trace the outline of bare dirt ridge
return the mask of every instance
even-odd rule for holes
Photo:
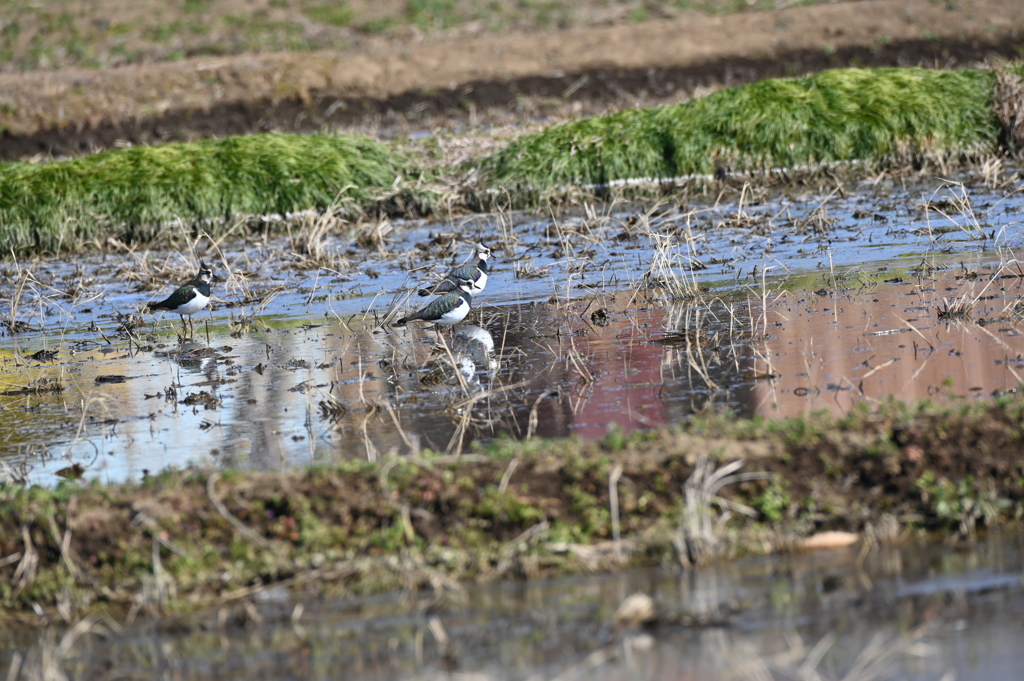
[[[911,1],[867,0],[725,16],[685,15],[675,19],[603,27],[438,39],[404,44],[383,40],[353,50],[244,55],[119,68],[0,75],[0,156],[9,159],[42,153],[58,156],[117,146],[272,130],[313,131],[331,125],[385,136],[441,127],[458,130],[465,125],[562,119],[619,107],[677,102],[716,87],[739,84],[770,76],[797,75],[837,66],[919,65],[948,67],[1017,58],[1024,54],[1024,6],[1015,0],[974,0],[960,4]]]

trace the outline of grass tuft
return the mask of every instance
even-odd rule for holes
[[[279,214],[352,202],[362,206],[394,183],[402,168],[402,159],[389,147],[359,136],[261,134],[223,139],[114,150],[72,160],[35,164],[17,162],[0,164],[0,239],[6,252],[67,251],[90,239],[148,240],[156,237],[169,222],[219,219],[239,215]],[[209,230],[216,234],[216,222]]]
[[[1001,129],[993,111],[994,72],[978,70],[936,71],[917,69],[887,68],[883,69],[837,69],[798,79],[771,79],[718,92],[682,104],[647,110],[628,110],[607,116],[564,124],[521,138],[480,162],[483,179],[500,187],[539,190],[576,184],[604,184],[618,179],[663,178],[715,173],[717,169],[746,170],[848,160],[917,157],[924,155],[975,154],[995,151]]]

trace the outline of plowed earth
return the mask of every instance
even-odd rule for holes
[[[672,19],[542,31],[368,39],[351,50],[246,54],[100,69],[69,69],[0,75],[0,158],[13,159],[40,154],[61,156],[117,146],[274,130],[304,131],[339,127],[387,137],[441,129],[460,133],[473,126],[503,126],[556,121],[631,106],[677,102],[713,89],[773,76],[798,75],[838,66],[920,65],[949,67],[1018,58],[1024,53],[1024,5],[1014,0],[974,0],[958,4],[921,1],[864,0],[717,16],[686,12]]]

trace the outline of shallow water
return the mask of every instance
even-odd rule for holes
[[[194,340],[179,345],[176,316],[156,317],[130,337],[118,329],[127,314],[170,290],[133,275],[163,261],[184,262],[177,254],[150,252],[32,263],[32,278],[18,292],[15,318],[29,329],[0,338],[0,455],[9,478],[54,485],[60,472],[117,481],[185,464],[271,470],[352,456],[373,458],[425,448],[456,451],[478,438],[577,435],[602,438],[613,424],[628,430],[671,423],[711,404],[745,415],[789,416],[820,408],[840,413],[861,402],[872,404],[887,398],[981,399],[1016,389],[1024,373],[1024,280],[1018,260],[1024,252],[1021,193],[931,185],[914,189],[866,183],[831,196],[784,195],[708,208],[663,206],[646,216],[625,206],[554,221],[521,214],[469,217],[457,225],[397,223],[380,250],[357,248],[348,234],[330,237],[337,265],[332,271],[299,262],[288,239],[251,240],[227,246],[213,268],[226,280],[215,285],[216,309],[196,315]],[[432,330],[378,327],[391,306],[407,311],[424,300],[407,294],[411,285],[428,279],[431,260],[445,267],[468,256],[468,247],[438,245],[437,233],[455,231],[495,249],[495,268],[470,317],[439,354]],[[966,300],[970,315],[942,321],[938,312]],[[55,358],[31,358],[39,350],[58,350]]]
[[[926,542],[872,550],[860,561],[858,548],[743,560],[715,567],[682,572],[654,569],[559,579],[467,585],[464,592],[438,602],[433,593],[295,600],[280,586],[253,596],[247,605],[231,604],[184,621],[139,622],[110,637],[85,634],[54,657],[77,678],[149,678],[158,673],[178,679],[363,679],[372,680],[453,678],[504,681],[535,679],[799,679],[798,670],[817,672],[819,678],[936,679],[981,680],[1018,678],[1024,659],[1019,635],[1024,626],[1024,536],[1011,534],[986,536],[965,552]],[[652,596],[666,622],[651,629],[616,629],[612,615],[625,597],[639,590]],[[27,632],[9,635],[12,646],[0,656],[0,668],[7,668],[15,648],[29,661],[46,639]],[[874,674],[843,676],[870,660]],[[450,639],[447,657],[437,636]]]

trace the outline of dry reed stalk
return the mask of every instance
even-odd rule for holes
[[[1021,76],[1006,70],[999,70],[996,74],[996,84],[993,96],[993,104],[997,118],[1001,124],[1005,138],[1017,150],[1024,148],[1024,80]]]
[[[622,561],[623,559],[621,536],[621,526],[619,514],[618,491],[618,484],[623,472],[623,467],[621,463],[615,466],[609,475],[609,496],[610,514],[612,534],[615,550],[617,560]]]
[[[216,484],[220,477],[220,473],[214,472],[209,477],[207,481],[207,493],[210,500],[220,515],[241,535],[253,543],[262,548],[270,548],[270,542],[260,534],[244,524],[239,519],[232,515],[220,499],[216,493]]]
[[[765,472],[735,473],[746,463],[741,460],[734,461],[716,470],[706,453],[702,452],[695,465],[693,473],[684,485],[685,504],[679,532],[674,542],[678,558],[683,565],[706,565],[716,557],[719,540],[719,529],[730,516],[730,511],[734,510],[755,518],[757,511],[718,496],[719,491],[726,485],[755,480],[762,480],[771,476]],[[722,516],[716,518],[711,508],[713,503],[728,509]]]
[[[22,525],[22,537],[24,545],[24,551],[13,575],[11,581],[15,586],[13,596],[17,596],[25,589],[31,585],[35,578],[39,563],[39,555],[33,544],[29,528],[27,525]]]
[[[508,464],[503,474],[499,484],[498,491],[502,494],[506,492],[512,476],[520,463],[521,457],[516,456]]]

